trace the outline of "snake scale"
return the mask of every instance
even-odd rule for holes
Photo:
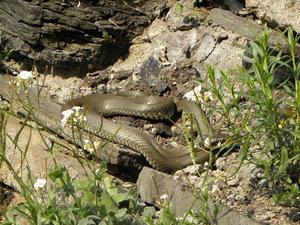
[[[113,142],[129,147],[131,149],[140,153],[144,156],[151,166],[162,171],[174,171],[183,168],[192,163],[189,152],[187,147],[169,150],[164,149],[149,135],[138,128],[117,124],[105,118],[110,116],[121,115],[133,116],[156,120],[170,118],[178,111],[183,111],[194,114],[194,119],[199,125],[202,135],[208,135],[211,130],[209,123],[199,105],[194,102],[185,100],[175,100],[170,97],[163,97],[135,95],[91,94],[68,101],[62,105],[62,111],[77,106],[83,107],[87,127],[102,138],[111,140],[113,136]],[[196,162],[200,163],[206,161],[210,157],[208,153],[204,151],[196,152]]]

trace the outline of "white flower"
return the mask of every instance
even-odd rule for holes
[[[204,91],[204,95],[203,98],[205,102],[207,102],[213,100],[214,100],[214,98],[212,92],[208,91],[206,91],[205,93]]]
[[[94,151],[93,146],[93,145],[90,141],[89,139],[84,139],[83,142],[83,149],[89,152],[90,153],[92,153]]]
[[[85,122],[86,118],[82,115],[82,111],[83,107],[78,106],[74,106],[73,108],[72,106],[72,110],[75,112],[74,118],[74,122],[78,122],[76,121],[82,122],[83,119]]]
[[[201,95],[202,87],[203,86],[199,85],[192,90],[186,93],[183,97],[187,99],[187,100],[196,101],[197,101],[197,97],[200,101],[201,97]]]
[[[83,142],[84,142],[83,145],[83,149],[91,154],[94,153],[95,150],[97,150],[100,144],[100,143],[101,142],[97,141],[93,143],[89,140],[88,139],[84,139]]]
[[[206,137],[204,141],[204,145],[206,148],[210,148],[211,146],[211,138],[207,137],[207,139]]]
[[[167,200],[169,198],[167,194],[164,194],[160,196],[160,199],[163,200]]]
[[[84,144],[89,144],[90,142],[90,140],[89,139],[85,139],[83,140]]]
[[[17,77],[23,80],[28,80],[33,78],[33,76],[32,71],[21,71],[18,75]]]
[[[81,110],[84,108],[79,106],[75,106],[71,108],[73,109],[68,109],[62,112],[61,114],[63,118],[61,120],[61,124],[63,128],[69,120],[71,118],[73,118],[73,121],[76,123],[80,123],[87,120],[86,119],[86,118],[83,114],[82,116]]]
[[[63,117],[61,120],[62,127],[64,127],[69,119],[75,112],[74,113],[73,109],[68,109],[62,112],[61,113],[61,114]]]
[[[36,183],[34,185],[34,189],[36,190],[44,188],[46,184],[46,180],[44,179],[37,179]]]

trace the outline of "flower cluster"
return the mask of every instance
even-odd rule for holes
[[[17,75],[17,79],[16,83],[17,87],[21,87],[26,88],[31,84],[32,84],[34,77],[32,73],[32,71],[22,71]]]
[[[36,190],[43,189],[45,186],[47,182],[45,179],[39,179],[41,178],[37,179],[37,180],[34,185],[34,189]]]
[[[71,108],[73,109],[68,109],[64,111],[61,113],[63,118],[61,120],[61,124],[63,128],[66,124],[68,122],[71,120],[73,120],[74,123],[81,123],[85,121],[86,121],[86,117],[82,114],[83,107],[77,106],[75,106]]]
[[[200,101],[201,104],[204,100],[204,102],[209,102],[207,101],[213,100],[213,96],[211,92],[209,91],[203,91],[201,85],[198,85],[192,90],[186,93],[183,97],[190,101]]]
[[[98,141],[92,142],[88,139],[84,139],[83,142],[83,149],[91,154],[93,154],[95,151],[96,150],[99,148],[100,144],[100,142]]]

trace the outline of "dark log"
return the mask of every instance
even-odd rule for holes
[[[10,56],[17,61],[22,63],[26,70],[34,64],[41,69],[48,67],[53,67],[55,74],[69,74],[78,75],[104,68],[116,61],[119,57],[125,54],[133,38],[142,33],[143,29],[150,23],[150,17],[121,0],[85,0],[78,6],[79,1],[45,0],[0,0],[0,30],[1,44],[3,48],[13,49],[14,53]]]

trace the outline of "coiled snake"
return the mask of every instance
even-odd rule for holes
[[[134,95],[93,94],[70,100],[62,105],[62,111],[72,108],[74,106],[80,106],[84,108],[84,112],[86,119],[86,123],[91,131],[97,132],[97,135],[105,139],[111,139],[113,136],[113,142],[126,146],[140,153],[144,156],[151,166],[162,171],[174,171],[183,168],[192,163],[191,157],[187,147],[177,149],[169,150],[164,149],[149,135],[137,128],[114,123],[103,117],[118,115],[123,115],[134,116],[157,120],[162,119],[171,118],[177,110],[194,114],[194,118],[201,130],[201,135],[208,135],[212,130],[204,113],[196,102],[184,100],[175,100],[169,97],[162,97]],[[205,151],[196,152],[196,162],[200,163],[206,161],[210,155]]]

